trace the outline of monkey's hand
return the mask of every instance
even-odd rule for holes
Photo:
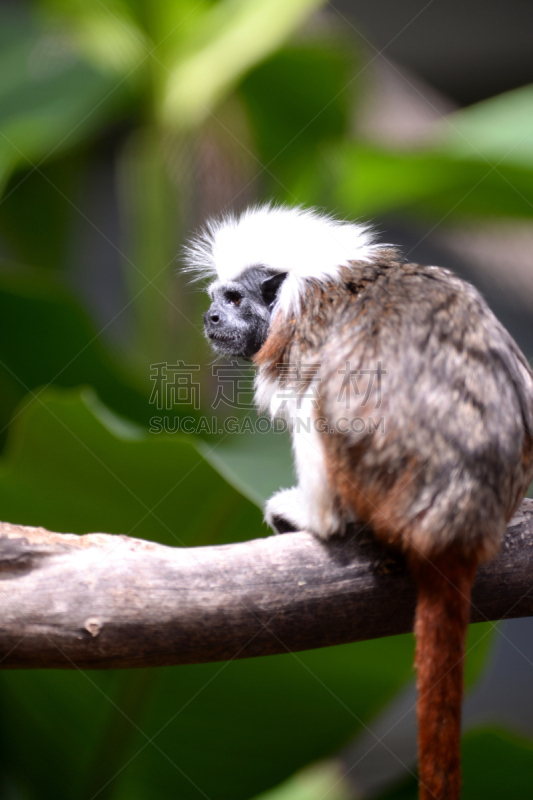
[[[279,491],[268,500],[265,507],[265,520],[275,533],[283,533],[299,531],[308,531],[323,539],[327,539],[334,535],[343,534],[348,523],[357,521],[353,515],[348,518],[341,516],[332,508],[330,503],[325,503],[321,507],[316,501],[318,497],[307,497],[299,486],[290,489]]]
[[[301,493],[298,487],[280,491],[273,495],[268,501],[265,507],[265,520],[275,533],[285,533],[306,530],[306,521]]]

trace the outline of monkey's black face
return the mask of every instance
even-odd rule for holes
[[[204,331],[218,353],[250,359],[258,352],[268,336],[271,314],[279,288],[285,277],[286,273],[277,273],[262,267],[251,267],[240,276],[239,280],[225,283],[215,283],[210,291],[213,303],[204,315]]]

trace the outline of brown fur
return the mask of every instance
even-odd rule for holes
[[[309,280],[302,293],[301,309],[289,320],[279,313],[271,325],[267,340],[255,358],[262,379],[279,380],[283,366],[300,362],[319,363],[320,416],[326,418],[329,430],[320,434],[330,494],[346,520],[354,516],[371,526],[378,537],[406,552],[419,590],[415,625],[419,697],[419,763],[422,800],[458,800],[460,792],[460,723],[463,677],[464,640],[469,617],[470,589],[478,562],[496,554],[508,522],[525,493],[533,473],[533,378],[526,360],[475,289],[447,271],[401,263],[395,251],[382,252],[376,264],[355,263],[341,271],[340,280],[324,284]],[[339,401],[343,367],[349,363],[351,371],[375,366],[380,361],[386,371],[380,413],[384,420],[384,430],[341,433],[334,426],[344,415],[369,421],[374,407],[362,405],[360,394],[352,390],[349,410]]]
[[[460,757],[461,707],[462,703],[465,639],[470,613],[470,592],[477,565],[476,558],[466,559],[461,554],[452,551],[430,561],[417,558],[411,558],[411,567],[417,583],[418,597],[415,622],[418,701],[417,711],[418,721],[420,800],[459,800],[461,778]]]
[[[266,505],[266,517],[277,531],[308,530],[325,539],[344,530],[353,518],[372,527],[377,537],[405,552],[418,587],[415,627],[417,642],[420,795],[422,800],[458,800],[460,792],[460,726],[465,635],[469,618],[470,592],[477,564],[497,553],[509,521],[533,477],[533,376],[523,354],[474,288],[446,270],[403,262],[396,249],[374,248],[371,262],[350,262],[322,280],[302,277],[302,265],[289,276],[292,282],[284,299],[282,285],[277,313],[263,291],[267,267],[249,266],[240,277],[240,317],[225,294],[225,286],[214,284],[212,306],[205,319],[206,332],[218,352],[250,358],[258,365],[256,401],[293,422],[293,447],[299,486],[275,494]],[[304,436],[297,426],[314,413],[321,422]],[[300,403],[307,389],[312,388],[312,402]],[[383,376],[382,391],[371,376]],[[294,300],[291,313],[286,311],[290,297]]]

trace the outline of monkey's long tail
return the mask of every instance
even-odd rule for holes
[[[418,595],[415,619],[417,684],[418,692],[418,744],[420,800],[459,800],[461,783],[460,742],[465,640],[470,614],[470,596],[478,559],[448,551],[430,560],[417,558],[412,567],[418,589]]]

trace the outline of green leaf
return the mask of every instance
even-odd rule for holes
[[[230,662],[223,666],[204,665],[165,672],[161,677],[157,695],[143,722],[147,733],[152,736],[158,729],[160,718],[157,705],[173,698],[165,719],[179,712],[156,740],[163,750],[175,754],[180,768],[209,798],[247,798],[279,783],[307,763],[331,754],[348,741],[391,695],[409,672],[411,653],[410,638],[404,637],[285,656]],[[166,797],[171,785],[178,797],[198,797],[197,791],[156,753],[149,752],[145,761],[133,762],[117,796],[121,798]],[[381,659],[394,659],[395,669],[380,667]],[[184,707],[195,693],[194,701]]]
[[[467,108],[449,115],[443,119],[439,126],[446,150],[454,155],[469,158],[478,158],[492,163],[533,167],[533,85],[528,85],[475,104]]]
[[[89,799],[102,789],[104,797],[128,800],[176,797],[244,800],[283,781],[307,763],[330,755],[362,729],[411,673],[412,639],[406,636],[303,653],[214,664],[113,673],[25,672],[1,674],[0,691],[4,741],[0,753],[1,770],[35,798]],[[254,537],[263,533],[260,511],[225,482],[199,454],[192,436],[151,436],[117,419],[91,394],[46,392],[19,415],[12,428],[8,449],[0,467],[0,518],[62,530],[124,532],[170,544],[206,544]]]
[[[480,103],[445,117],[434,129],[434,145],[412,150],[398,150],[357,143],[325,148],[291,186],[292,193],[308,202],[320,205],[326,203],[349,215],[369,216],[399,211],[440,223],[468,217],[501,216],[530,217],[533,207],[533,86],[527,86]]]
[[[288,488],[296,483],[293,468],[289,433],[285,431],[262,433],[258,430],[252,433],[240,433],[223,440],[215,449],[206,444],[200,447],[206,458],[225,479],[253,502],[261,507],[270,496],[281,488]]]
[[[54,530],[79,532],[98,531],[124,533],[175,545],[235,541],[262,534],[260,511],[230,487],[199,453],[193,436],[150,434],[114,415],[88,390],[62,394],[47,390],[22,408],[14,423],[0,477],[0,518],[20,523],[44,526]]]
[[[115,800],[164,800],[173,796],[185,800],[206,796],[213,800],[245,800],[278,784],[311,761],[331,755],[361,729],[407,676],[411,658],[410,637],[402,637],[296,654],[214,664],[118,672],[4,672],[0,677],[0,703],[4,732],[0,757],[1,772],[26,785],[29,796],[41,800],[56,797],[66,800],[88,799],[103,789],[103,796]]]
[[[494,636],[496,629],[496,624],[492,622],[471,624],[468,629],[465,650],[466,654],[465,671],[465,687],[470,688],[480,678],[491,650],[494,640]]]
[[[261,163],[267,165],[264,176],[271,192],[280,197],[280,186],[276,180],[269,181],[270,172],[285,185],[293,181],[310,162],[317,150],[328,142],[339,140],[348,132],[352,113],[354,92],[356,85],[352,78],[355,68],[355,62],[353,42],[348,42],[336,35],[318,39],[308,39],[286,46],[252,71],[239,87],[239,94],[244,98]],[[294,197],[289,194],[280,198],[293,203]]]
[[[311,766],[301,771],[279,786],[258,796],[253,800],[324,800],[327,796],[327,800],[352,800],[353,796],[352,788],[342,774],[342,764],[338,764],[334,761],[325,761]]]
[[[518,800],[530,798],[533,791],[533,742],[503,730],[492,730],[488,729],[466,734],[463,749],[464,755],[463,778],[463,800],[474,800],[482,796],[486,800],[500,800],[505,796]]]
[[[50,383],[64,388],[90,384],[95,387],[102,398],[116,411],[146,424],[155,410],[148,404],[148,386],[145,393],[133,383],[126,369],[110,354],[101,337],[72,296],[62,287],[61,283],[41,270],[0,271],[0,383],[3,399],[6,385],[10,387],[11,402],[7,403],[0,422],[6,425],[15,403],[28,393]],[[149,370],[147,365],[146,376],[148,382]]]
[[[39,0],[39,6],[44,10],[51,21],[64,27],[68,26],[78,49],[98,68],[124,75],[136,69],[147,57],[151,49],[144,31],[136,22],[127,3],[120,0],[108,0],[103,4],[89,0]]]
[[[109,747],[112,733],[116,734],[113,744],[117,761],[124,757],[124,742],[129,734],[130,727],[116,710],[117,704],[128,717],[136,714],[136,703],[147,694],[143,672],[127,674],[116,671],[94,673],[85,678],[83,673],[74,671],[21,671],[3,672],[0,678],[0,707],[3,723],[0,729],[0,768],[2,775],[19,788],[19,796],[29,800],[68,800],[72,799],[87,800],[104,784],[102,780],[91,793],[94,768],[98,768],[100,776],[109,763],[110,753],[100,749],[103,742]]]
[[[64,30],[44,27],[38,28],[29,22],[7,12],[4,8],[0,13],[0,26],[3,30],[4,45],[0,50],[0,71],[3,76],[0,92],[0,188],[4,185],[10,173],[16,166],[31,167],[42,160],[55,156],[76,144],[93,132],[105,121],[116,116],[128,97],[126,84],[117,85],[116,76],[107,76],[89,66],[81,60],[73,42]]]
[[[79,221],[78,210],[64,198],[76,196],[79,184],[85,175],[85,162],[78,154],[70,153],[58,159],[47,162],[35,170],[13,175],[1,200],[0,233],[9,256],[1,261],[17,265],[26,264],[60,273],[68,271],[68,262],[71,257],[69,237],[74,226]]]
[[[162,118],[166,123],[186,128],[196,125],[207,118],[211,110],[238,81],[249,70],[282,44],[324,0],[293,0],[289,4],[284,0],[222,0],[200,19],[195,45],[191,36],[189,52],[181,53],[172,67],[165,87],[161,110]]]
[[[501,216],[530,217],[533,206],[533,169],[504,163],[496,168],[481,158],[460,158],[454,154],[441,151],[397,152],[354,144],[328,148],[322,152],[291,187],[291,191],[306,203],[334,206],[339,213],[368,219],[375,215],[397,212],[440,224],[458,219]]]
[[[501,800],[504,796],[515,800],[529,800],[533,791],[533,742],[501,729],[479,729],[464,735],[462,746],[463,776],[462,800]],[[416,780],[411,779],[399,786],[380,795],[379,800],[416,800],[418,793]]]

